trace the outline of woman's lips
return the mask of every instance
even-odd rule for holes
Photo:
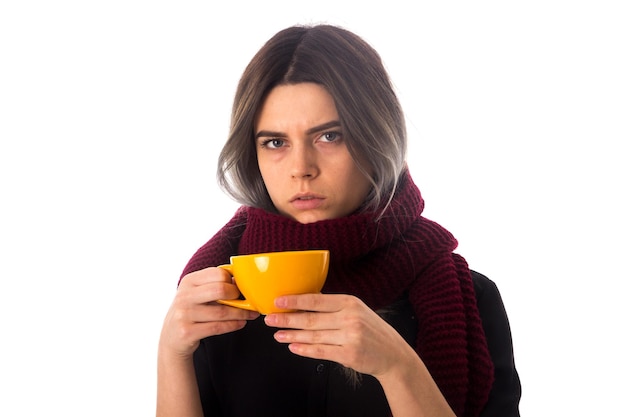
[[[320,196],[309,194],[305,195],[298,195],[291,199],[290,201],[293,207],[299,210],[310,210],[319,208],[323,204],[324,198]]]

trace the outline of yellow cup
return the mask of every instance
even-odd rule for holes
[[[312,293],[319,293],[324,285],[327,276],[329,264],[329,250],[307,250],[305,251],[288,251],[232,256],[229,264],[218,266],[226,270],[234,277],[234,281],[245,299],[241,300],[217,300],[222,304],[249,310],[257,311],[264,315],[276,312],[285,312],[290,310],[280,309],[274,306],[274,301],[278,296],[286,295]]]

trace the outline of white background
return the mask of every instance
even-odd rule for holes
[[[527,416],[622,415],[625,365],[624,318],[624,154],[626,103],[626,16],[618,1],[552,1],[329,2],[87,1],[15,1],[0,4],[0,416],[149,416],[154,414],[156,349],[161,322],[175,291],[178,276],[190,256],[230,217],[236,205],[215,187],[215,161],[227,134],[229,111],[237,80],[253,53],[275,32],[291,24],[326,22],[341,25],[363,36],[380,52],[396,85],[409,125],[411,171],[427,202],[425,215],[450,229],[461,242],[458,251],[499,285],[512,325],[516,358],[523,385],[522,413]]]

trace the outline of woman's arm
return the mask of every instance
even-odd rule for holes
[[[394,417],[411,416],[456,416],[450,407],[425,366],[419,357],[411,347],[404,343],[409,348],[406,353],[406,357],[397,361],[395,366],[382,375],[375,375],[383,388]]]
[[[203,416],[202,408],[194,371],[192,358],[183,358],[160,351],[158,356],[157,379],[157,416],[178,416],[199,417]]]
[[[177,416],[184,417],[199,417],[203,415],[193,363],[193,353],[198,347],[201,339],[214,335],[222,334],[238,330],[244,327],[247,321],[258,317],[258,313],[221,305],[214,301],[221,299],[233,299],[239,297],[239,292],[226,271],[218,268],[208,268],[190,274],[184,277],[179,286],[177,293],[164,321],[159,342],[157,372],[157,405],[156,416],[161,417]]]

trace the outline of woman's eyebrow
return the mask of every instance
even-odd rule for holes
[[[257,132],[255,136],[256,139],[263,137],[284,137],[288,136],[285,133],[281,132],[265,130],[260,130],[262,131]]]
[[[315,133],[332,128],[338,127],[342,126],[338,120],[333,120],[311,128],[305,131],[307,132],[304,132],[308,135]]]
[[[305,134],[309,135],[332,128],[340,127],[341,123],[337,120],[333,120],[310,128],[305,131]],[[286,133],[277,131],[263,130],[256,133],[255,138],[266,137],[287,137]]]

